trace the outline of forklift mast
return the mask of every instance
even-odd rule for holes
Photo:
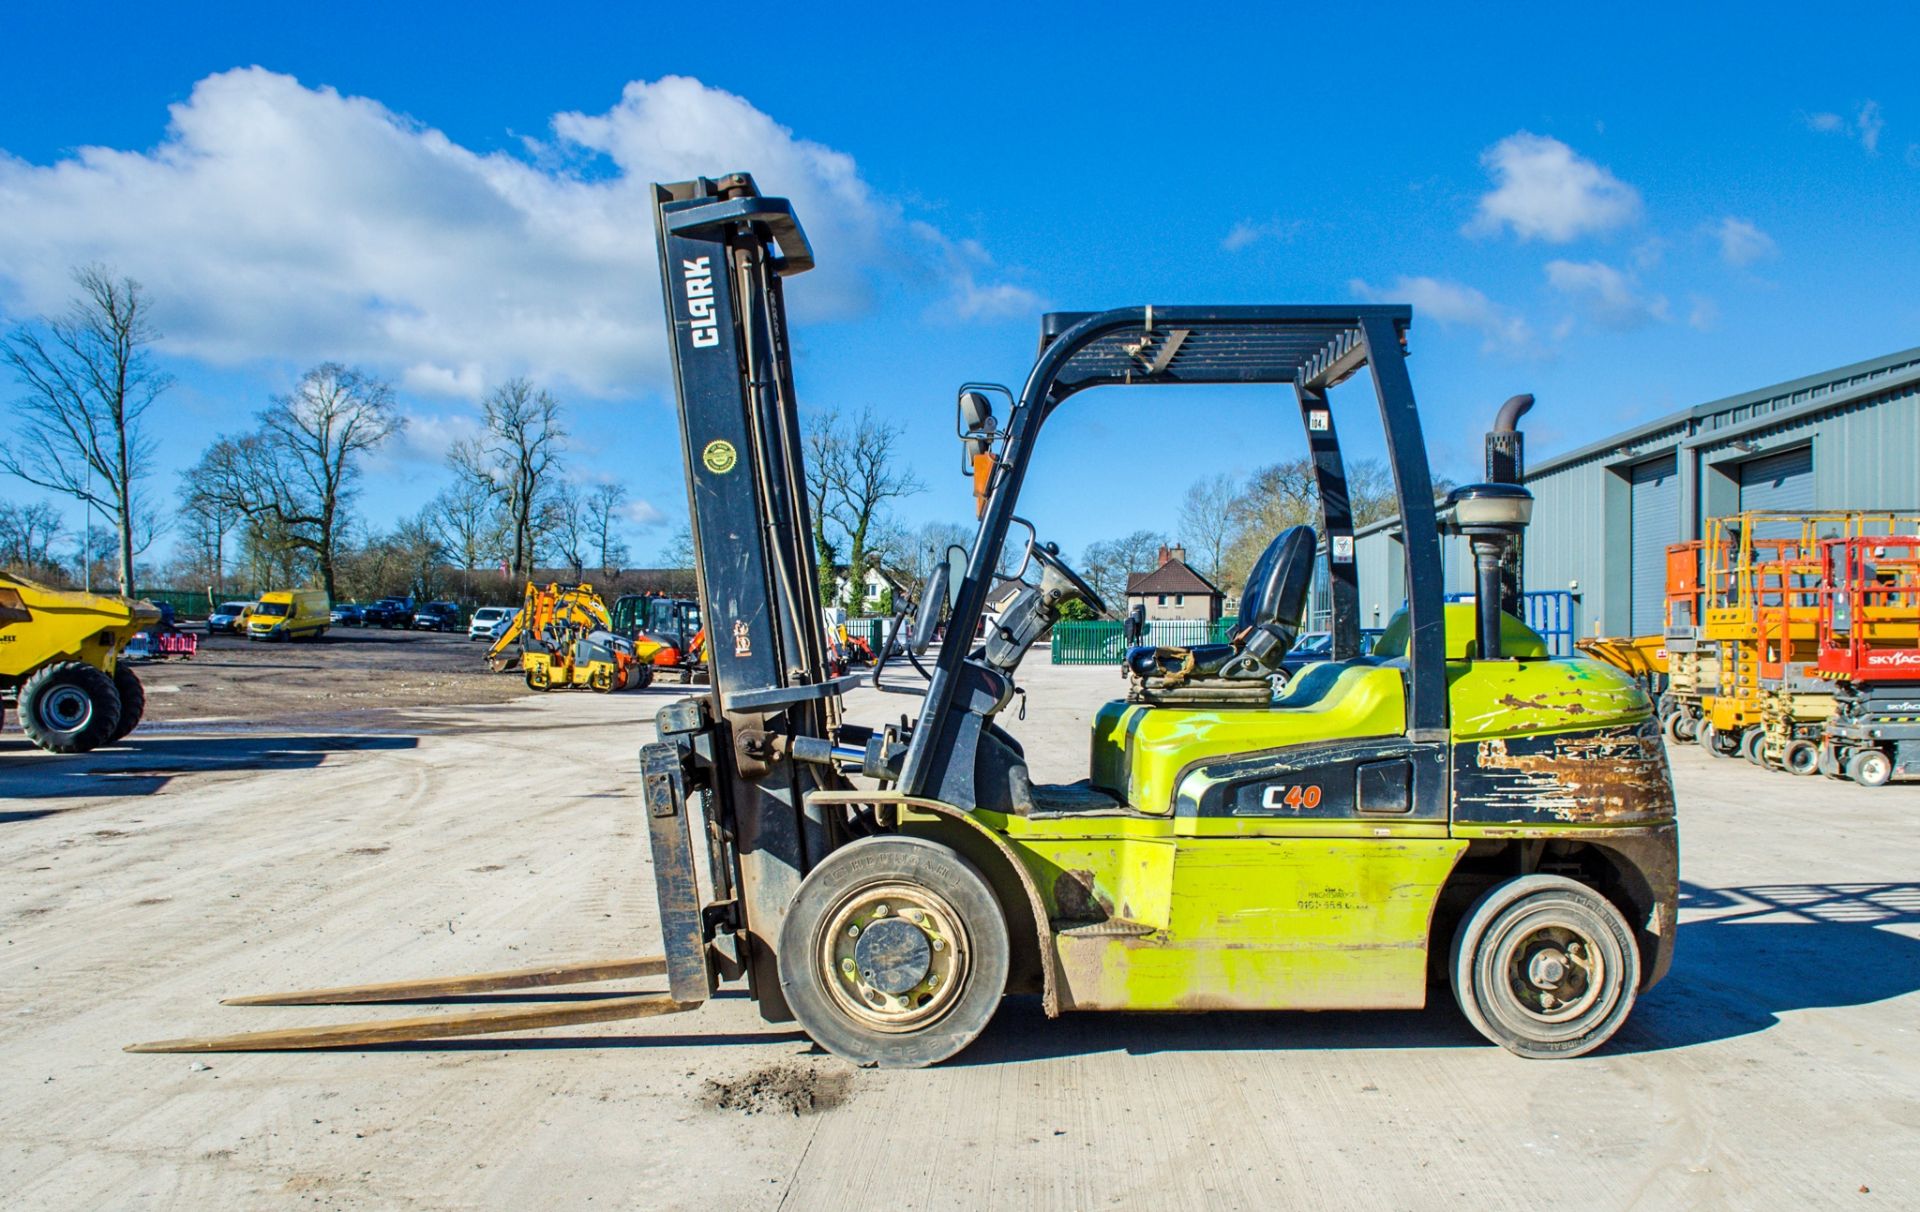
[[[857,679],[828,677],[782,280],[813,267],[812,250],[787,200],[760,196],[750,175],[734,175],[654,187],[656,224],[686,466],[698,593],[708,633],[711,683],[708,694],[671,705],[660,714],[661,740],[699,736],[695,753],[703,768],[715,903],[702,907],[688,888],[671,897],[678,912],[663,915],[677,996],[693,983],[702,927],[717,924],[744,945],[738,959],[766,1018],[786,1019],[770,937],[805,874],[843,840],[839,824],[805,800],[808,792],[846,786],[832,766],[795,761],[795,743],[833,737],[840,692]]]

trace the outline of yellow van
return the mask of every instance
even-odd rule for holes
[[[324,635],[330,622],[331,602],[325,591],[298,589],[267,592],[245,616],[244,631],[250,640],[288,640],[300,638],[317,638]]]

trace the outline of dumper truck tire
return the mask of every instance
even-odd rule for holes
[[[129,665],[123,661],[117,663],[113,676],[113,683],[119,698],[120,708],[119,718],[107,742],[116,743],[131,733],[143,718],[146,701],[144,689],[137,675]]]
[[[1641,979],[1640,958],[1633,931],[1618,908],[1592,888],[1561,876],[1537,874],[1512,879],[1489,890],[1472,906],[1454,937],[1449,968],[1452,988],[1466,1018],[1483,1036],[1518,1055],[1536,1060],[1580,1056],[1608,1041],[1630,1014]]]
[[[109,740],[120,717],[120,701],[112,679],[98,668],[78,662],[58,662],[36,672],[22,685],[18,707],[22,729],[38,747],[53,753],[71,754],[88,752]]]
[[[1005,914],[990,886],[973,865],[946,846],[920,837],[885,836],[862,839],[834,851],[808,875],[793,899],[781,931],[777,955],[782,992],[801,1025],[819,1046],[858,1065],[916,1069],[951,1058],[975,1039],[993,1017],[1005,991],[1011,958]]]

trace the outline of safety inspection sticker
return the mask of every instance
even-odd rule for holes
[[[707,444],[703,451],[702,460],[707,469],[717,474],[724,474],[732,470],[737,462],[737,453],[735,448],[728,440],[718,439]]]

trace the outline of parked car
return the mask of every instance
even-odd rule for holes
[[[383,628],[406,627],[411,625],[414,613],[409,599],[389,597],[380,599],[361,609],[365,626],[379,626]]]
[[[468,624],[468,636],[470,640],[496,641],[518,615],[519,607],[489,606],[476,609]]]
[[[245,616],[257,604],[251,601],[229,601],[221,604],[211,612],[207,621],[208,634],[243,634]]]
[[[1307,665],[1332,659],[1332,634],[1324,630],[1301,633],[1281,661],[1282,667],[1290,675],[1296,674]],[[1358,644],[1358,655],[1370,654],[1375,639],[1381,634],[1381,629],[1362,629]]]
[[[346,603],[333,605],[331,612],[331,620],[333,624],[341,626],[360,626],[364,625],[365,620],[362,608],[356,604]]]
[[[244,630],[249,640],[290,640],[302,638],[317,639],[324,635],[331,620],[331,604],[325,590],[295,589],[268,592],[248,613]]]
[[[459,609],[456,604],[449,602],[429,602],[418,608],[413,615],[412,624],[415,630],[453,631],[459,628]]]

